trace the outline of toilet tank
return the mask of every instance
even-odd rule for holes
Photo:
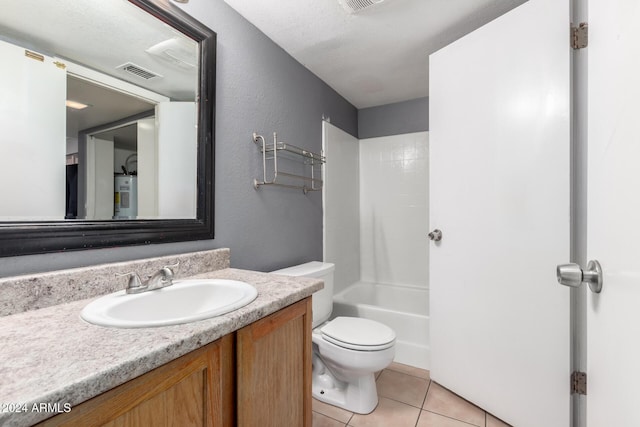
[[[333,306],[334,271],[335,267],[333,263],[326,263],[314,261],[274,271],[271,273],[292,276],[317,278],[324,281],[324,288],[312,295],[313,319],[312,324],[313,328],[328,320],[331,314]]]

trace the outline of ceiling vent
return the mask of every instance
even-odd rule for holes
[[[170,63],[178,67],[185,69],[195,69],[198,62],[198,45],[191,39],[187,40],[175,37],[159,43],[146,50],[147,53]]]
[[[349,13],[356,13],[382,2],[383,0],[338,0],[341,6]]]
[[[124,71],[128,73],[136,76],[145,80],[150,80],[154,78],[158,78],[162,77],[161,75],[139,66],[133,63],[129,62],[116,67],[116,68]]]

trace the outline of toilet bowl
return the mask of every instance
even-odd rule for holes
[[[387,326],[369,319],[350,317],[338,317],[328,321],[332,310],[333,278],[334,265],[329,263],[312,262],[275,271],[273,273],[293,276],[314,277],[323,279],[326,287],[312,296],[313,312],[313,321],[312,342],[313,348],[312,393],[315,398],[326,403],[357,413],[366,414],[374,410],[378,402],[375,373],[385,368],[392,362],[395,355],[395,332]]]

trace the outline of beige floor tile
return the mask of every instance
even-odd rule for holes
[[[354,414],[348,425],[355,427],[414,427],[418,419],[421,410],[412,406],[383,397],[379,397],[379,402],[377,408],[371,413],[367,415]]]
[[[487,413],[487,420],[486,427],[511,427],[510,425],[497,418],[492,415]]]
[[[312,410],[321,414],[329,417],[339,421],[345,424],[349,422],[353,414],[353,413],[344,409],[331,405],[325,403],[318,400],[314,398],[312,401]]]
[[[484,427],[485,423],[485,412],[481,409],[451,392],[434,382],[432,382],[429,388],[427,396],[424,404],[423,409],[453,418],[462,421],[478,426]]]
[[[336,420],[316,412],[312,412],[312,427],[344,427],[347,425]]]
[[[461,421],[450,418],[437,414],[427,411],[422,411],[416,427],[470,427],[470,425]]]
[[[429,381],[427,380],[396,371],[385,369],[377,380],[377,385],[378,395],[386,397],[421,408],[427,392]]]
[[[390,366],[386,368],[395,371],[418,377],[423,379],[430,380],[430,372],[427,370],[408,365],[395,362],[392,362]]]

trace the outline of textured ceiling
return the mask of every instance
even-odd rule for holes
[[[76,137],[80,131],[116,121],[154,109],[155,105],[149,103],[121,92],[112,90],[103,86],[93,84],[85,80],[67,76],[67,99],[91,105],[91,107],[80,110],[68,108],[66,116],[67,136]]]
[[[0,14],[0,40],[5,40],[40,53],[69,60],[176,100],[194,100],[197,83],[197,67],[179,67],[164,59],[148,54],[146,50],[161,42],[179,37],[197,58],[197,43],[125,0],[82,1],[74,0],[1,0],[2,10]],[[78,111],[67,108],[67,136],[71,139],[77,138],[78,131],[118,120],[145,111],[154,109],[153,105],[131,96],[77,79],[69,77],[67,81],[68,99],[91,104],[90,108]],[[132,62],[163,77],[145,80],[116,68],[127,62]]]
[[[123,0],[82,1],[74,0],[43,1],[39,0],[1,0],[0,25],[0,38],[46,55],[60,57],[77,63],[177,100],[193,100],[197,82],[197,68],[186,69],[173,65],[168,61],[151,55],[145,51],[158,43],[177,37],[187,40],[196,55],[197,43],[128,2]],[[144,80],[115,68],[127,62],[131,62],[159,74],[162,78]]]
[[[387,0],[353,14],[348,14],[336,0],[224,0],[233,8],[311,71],[318,76],[358,108],[364,108],[428,96],[428,55],[521,4],[527,0]]]

